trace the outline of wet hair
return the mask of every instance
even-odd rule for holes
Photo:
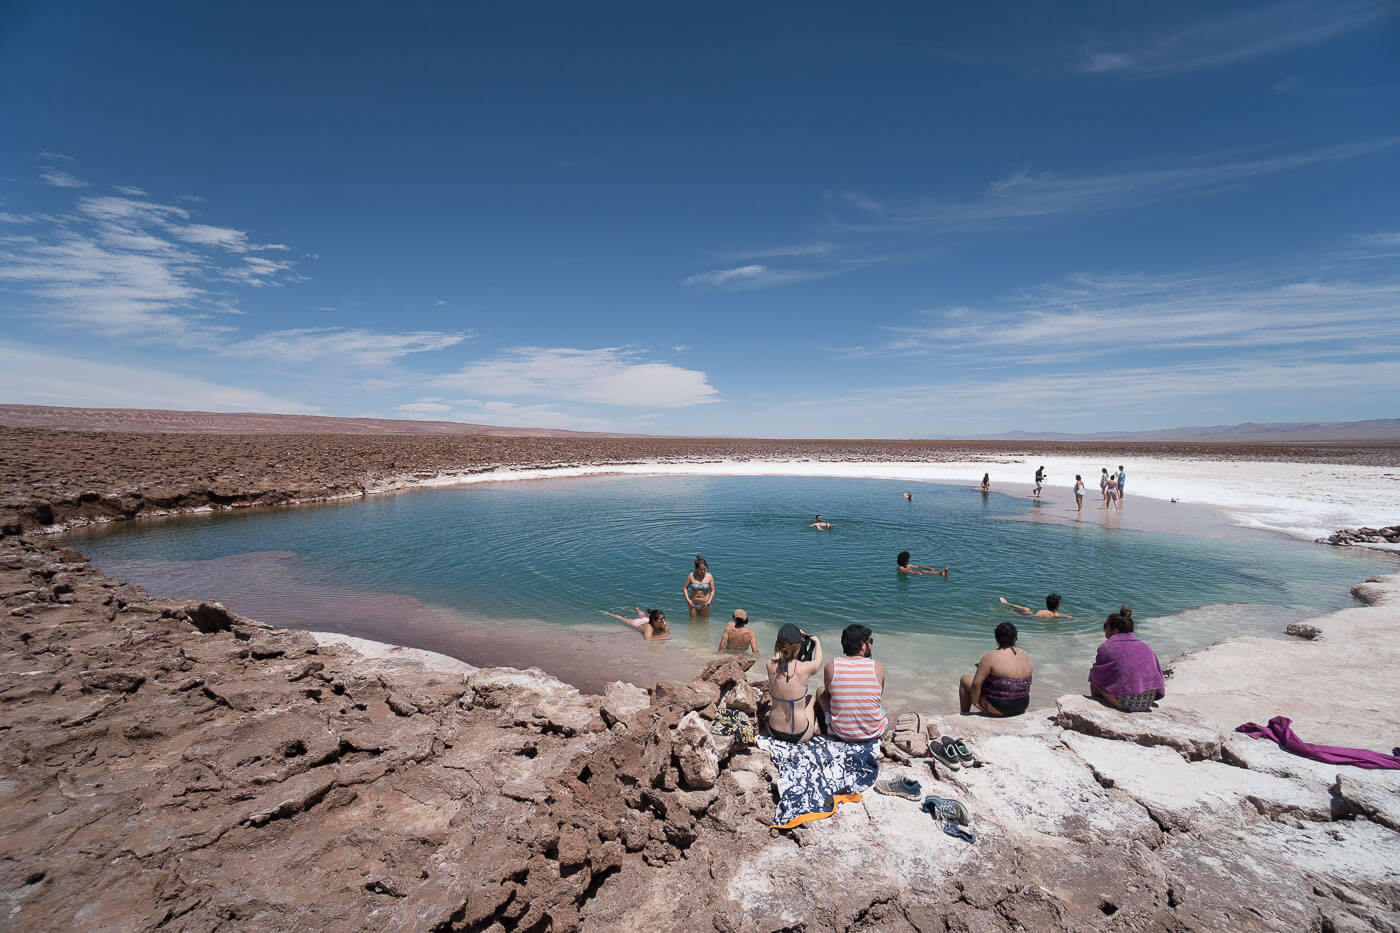
[[[998,625],[994,631],[994,636],[999,648],[1005,648],[1014,646],[1018,638],[1018,629],[1012,622],[1003,622]]]
[[[1121,633],[1132,633],[1134,629],[1134,623],[1132,617],[1132,610],[1125,606],[1121,606],[1119,611],[1109,615],[1105,623],[1107,627]]]
[[[1082,481],[1082,477],[1080,474],[1076,474],[1076,476],[1075,477],[1077,481]]]
[[[707,562],[703,556],[696,554],[694,564],[695,571],[700,571],[702,567],[708,567]]]
[[[796,660],[803,646],[803,642],[776,641],[775,646],[775,651],[780,663],[780,668],[785,675],[790,662]]]
[[[897,566],[904,567],[908,565],[910,558],[910,553],[907,551],[902,551],[897,556]]]
[[[841,636],[841,642],[844,653],[848,656],[858,655],[865,643],[873,638],[873,634],[868,627],[860,624],[851,624],[844,629]]]
[[[668,628],[663,611],[659,609],[649,609],[647,614],[649,623],[653,628],[654,631],[667,632]]]
[[[1057,612],[1061,601],[1060,595],[1052,592],[1053,593],[1047,595],[1045,602],[1047,608],[1052,612]]]

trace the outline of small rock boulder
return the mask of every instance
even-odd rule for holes
[[[684,786],[691,790],[704,790],[714,786],[719,774],[719,763],[715,745],[705,722],[697,712],[692,711],[684,716],[674,730],[672,751]]]
[[[1307,640],[1313,640],[1317,638],[1322,634],[1322,630],[1315,626],[1309,624],[1298,622],[1294,622],[1287,625],[1285,631],[1287,635]]]
[[[728,709],[744,713],[749,716],[756,716],[759,694],[757,690],[746,682],[741,681],[728,689],[722,699],[723,705]]]
[[[626,722],[639,712],[648,707],[650,701],[646,690],[631,684],[615,680],[606,687],[600,710],[604,723],[610,728],[618,722]]]

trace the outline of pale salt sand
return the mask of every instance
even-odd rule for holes
[[[476,666],[447,655],[428,650],[405,647],[338,633],[319,631],[309,631],[318,645],[347,648],[368,659],[406,665],[453,676],[465,676],[479,670]]]

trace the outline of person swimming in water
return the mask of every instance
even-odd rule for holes
[[[815,521],[808,526],[818,530],[830,530],[832,526],[831,523],[824,521],[821,515],[817,514],[815,517]]]
[[[744,609],[736,609],[733,614],[723,633],[717,649],[718,653],[732,652],[741,653],[751,650],[755,657],[759,654],[756,635],[752,629],[748,628],[748,615]]]
[[[683,587],[683,595],[689,608],[690,617],[694,619],[698,616],[708,617],[711,604],[716,594],[714,577],[708,570],[707,563],[701,555],[695,555],[694,569],[687,577]]]
[[[947,576],[950,569],[946,566],[941,570],[931,567],[910,564],[910,552],[902,551],[897,556],[897,572],[913,575],[932,574]]]
[[[1077,619],[1058,611],[1062,598],[1056,593],[1051,593],[1045,598],[1046,609],[1035,611],[1027,607],[1009,602],[1004,597],[1000,597],[1000,602],[1004,605],[1020,614],[1044,620],[1059,619]]]
[[[636,607],[636,617],[631,619],[615,613],[602,611],[607,615],[637,629],[646,641],[659,640],[666,640],[670,638],[669,628],[663,611],[658,609],[644,610],[640,607]]]

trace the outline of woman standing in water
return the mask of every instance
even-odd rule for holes
[[[713,576],[708,570],[706,561],[701,555],[695,555],[694,569],[687,577],[683,587],[683,594],[688,606],[691,619],[701,616],[708,617],[711,604],[715,596],[715,584]]]
[[[981,492],[984,494],[988,494],[990,490],[990,478],[989,473],[984,473],[981,483]]]
[[[636,611],[636,618],[630,619],[618,614],[606,611],[603,613],[636,628],[642,635],[645,640],[663,640],[671,638],[663,610],[655,609],[645,611],[637,606]]]
[[[1077,511],[1082,511],[1082,507],[1085,490],[1085,486],[1081,475],[1076,474],[1075,479],[1074,493],[1077,505]]]
[[[1105,509],[1116,508],[1117,497],[1118,493],[1118,485],[1116,476],[1112,474],[1107,474],[1107,480],[1105,488]]]

